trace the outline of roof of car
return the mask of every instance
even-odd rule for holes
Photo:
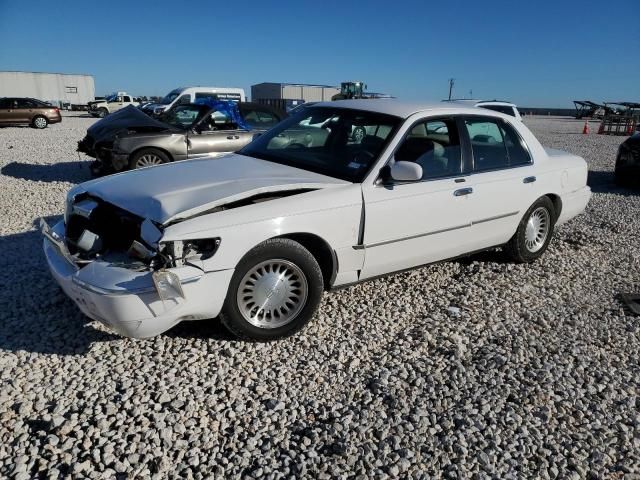
[[[342,100],[318,103],[313,107],[330,107],[345,108],[369,111],[391,115],[403,118],[406,118],[416,113],[425,111],[450,110],[454,109],[461,112],[477,113],[478,109],[473,106],[469,106],[452,102],[420,103],[422,102],[408,102],[395,99],[362,99]]]

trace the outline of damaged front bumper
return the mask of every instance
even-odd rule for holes
[[[89,317],[100,322],[124,336],[136,338],[146,338],[162,333],[181,321],[217,317],[222,307],[233,270],[206,272],[191,266],[176,267],[167,270],[171,275],[154,277],[154,273],[150,268],[140,269],[131,268],[124,264],[99,259],[83,264],[69,252],[64,242],[65,234],[64,222],[61,221],[51,228],[41,219],[41,230],[44,236],[44,251],[51,273],[66,294],[77,304],[81,311]]]

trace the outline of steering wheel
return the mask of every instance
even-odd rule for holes
[[[355,154],[353,160],[359,163],[360,163],[360,158],[364,156],[367,162],[374,159],[375,155],[367,150],[361,150]]]
[[[307,147],[307,146],[301,143],[295,142],[290,144],[285,148],[288,149],[306,149]]]

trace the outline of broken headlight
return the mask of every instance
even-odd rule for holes
[[[207,239],[201,239],[169,242],[165,243],[164,253],[171,258],[176,266],[182,266],[191,259],[196,260],[206,260],[212,257],[216,252],[221,242],[220,238],[209,238]]]
[[[179,277],[175,273],[164,270],[160,271],[157,271],[152,274],[152,278],[156,289],[160,297],[163,302],[169,300],[180,298],[185,298],[184,292],[183,292]]]

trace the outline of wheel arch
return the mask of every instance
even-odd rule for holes
[[[562,201],[560,196],[556,194],[551,193],[547,193],[549,194],[543,195],[550,199],[554,207],[555,221],[559,218],[562,211]]]
[[[172,154],[167,150],[161,147],[153,146],[141,146],[134,149],[129,155],[127,160],[131,161],[134,155],[143,150],[155,150],[159,151],[163,153],[168,157],[170,162],[176,161],[175,160]]]
[[[311,253],[318,263],[322,272],[325,291],[329,289],[333,283],[337,274],[338,266],[338,260],[335,252],[330,246],[326,240],[315,234],[302,232],[284,234],[274,238],[286,238],[298,242]]]
[[[36,113],[32,115],[29,121],[30,126],[35,124],[35,120],[39,118],[43,118],[46,120],[47,124],[49,124],[49,120],[44,114],[40,113]]]

